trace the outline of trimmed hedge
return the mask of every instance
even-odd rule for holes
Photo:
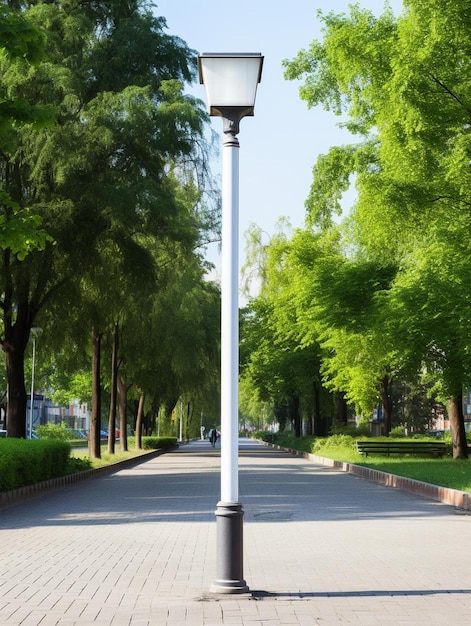
[[[9,438],[1,438],[0,443],[0,492],[8,491],[60,476],[66,475],[71,448],[70,443],[58,440],[29,440]]]
[[[177,437],[167,437],[147,436],[143,436],[142,439],[142,449],[147,450],[152,450],[165,448],[172,448],[177,446]],[[129,447],[135,447],[136,438],[134,437],[128,437],[128,443]]]

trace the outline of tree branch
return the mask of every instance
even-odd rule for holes
[[[451,200],[456,202],[460,204],[463,204],[467,206],[471,206],[471,201],[468,201],[451,196],[443,195],[442,195],[431,199],[431,202],[437,202],[441,200]]]
[[[463,101],[459,97],[456,93],[455,93],[442,82],[439,78],[432,74],[431,75],[432,80],[447,93],[461,106],[471,115],[471,109],[465,105]]]

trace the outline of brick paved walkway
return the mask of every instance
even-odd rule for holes
[[[366,481],[242,439],[240,459],[240,493],[245,512],[244,533],[244,575],[251,592],[240,596],[214,596],[208,592],[215,575],[215,506],[219,496],[219,448],[213,450],[208,442],[195,442],[112,475],[96,478],[0,511],[0,625],[166,626],[277,625],[434,625],[471,623],[471,517],[454,508]]]

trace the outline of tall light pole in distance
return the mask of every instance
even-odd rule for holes
[[[29,419],[28,438],[31,439],[33,438],[33,414],[34,392],[35,365],[36,349],[36,336],[40,333],[42,329],[38,327],[33,326],[30,331],[32,338],[33,342],[32,353],[32,366],[31,387],[30,404]]]
[[[221,498],[217,505],[216,515],[217,531],[217,564],[216,577],[210,589],[215,593],[243,593],[249,591],[243,576],[243,510],[239,498],[238,473],[238,384],[239,362],[239,260],[238,256],[239,230],[239,143],[237,138],[240,120],[246,116],[253,116],[257,86],[261,79],[263,56],[259,53],[201,53],[198,59],[200,83],[205,85],[209,114],[223,118],[222,214],[221,331]]]

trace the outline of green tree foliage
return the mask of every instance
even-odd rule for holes
[[[4,181],[1,181],[0,192],[0,249],[5,250],[9,249],[19,260],[23,260],[30,251],[36,248],[42,249],[50,238],[41,227],[41,218],[27,207],[22,207],[11,198],[4,185]],[[31,23],[24,19],[20,12],[12,10],[4,6],[0,18],[0,65],[19,62],[28,67],[39,64],[45,57],[45,39],[43,33]],[[27,125],[33,128],[40,128],[51,123],[53,110],[48,107],[39,106],[23,98],[11,97],[7,85],[0,78],[0,147],[2,151],[7,150],[15,127]]]
[[[304,340],[300,317],[302,313],[299,304],[305,286],[303,273],[296,271],[293,245],[297,232],[290,242],[287,234],[281,231],[272,238],[271,242],[256,254],[248,255],[258,259],[259,275],[263,277],[260,295],[251,301],[243,318],[241,329],[241,372],[244,385],[256,389],[260,402],[273,401],[275,414],[282,425],[287,422],[292,424],[297,435],[301,435],[301,427],[303,418],[308,432],[320,435],[326,435],[333,418],[334,402],[322,383],[320,371],[320,347],[316,335],[311,335],[309,340]],[[259,246],[260,236],[253,236],[252,240],[255,246]]]
[[[160,406],[167,406],[169,415],[179,398],[185,402],[186,426],[189,420],[195,423],[192,436],[199,434],[199,414],[210,405],[208,398],[218,397],[217,383],[219,379],[219,288],[204,278],[204,267],[199,256],[189,252],[182,242],[168,241],[160,249],[154,250],[156,275],[152,281],[140,285],[139,292],[131,291],[132,297],[122,297],[119,318],[119,346],[118,354],[120,391],[128,396],[124,400],[133,418],[130,424],[134,430],[137,417],[138,403],[143,393],[147,399],[143,421],[144,434],[150,433],[155,427],[155,420]]]
[[[20,210],[30,207],[51,237],[42,250],[32,250],[22,264],[10,248],[6,249],[1,268],[5,330],[3,346],[6,354],[10,394],[7,422],[10,436],[24,436],[25,394],[23,368],[24,350],[33,321],[56,324],[56,343],[71,334],[71,346],[90,345],[90,332],[93,324],[96,338],[104,335],[119,320],[124,320],[128,297],[157,287],[156,251],[170,241],[179,241],[189,253],[203,241],[203,230],[213,226],[212,198],[203,192],[209,187],[207,173],[207,146],[202,136],[207,116],[201,103],[183,93],[183,82],[195,77],[195,55],[181,40],[164,32],[165,20],[154,15],[146,1],[80,3],[72,0],[64,2],[31,2],[19,3],[23,16],[45,33],[47,63],[28,67],[23,60],[4,62],[0,68],[2,81],[14,97],[53,107],[57,113],[55,126],[38,130],[23,126],[13,128],[3,158],[3,186]]]
[[[470,384],[468,283],[471,277],[468,244],[471,219],[469,193],[469,97],[471,4],[416,0],[407,0],[403,13],[397,18],[388,9],[379,18],[355,5],[348,15],[318,14],[323,24],[323,41],[316,41],[285,66],[287,78],[305,80],[300,93],[310,106],[321,105],[346,119],[345,126],[360,139],[357,144],[332,150],[316,164],[308,208],[311,225],[316,228],[331,228],[333,215],[339,208],[339,199],[354,175],[358,198],[346,225],[348,246],[343,251],[355,276],[361,279],[362,267],[373,280],[381,268],[395,268],[387,289],[370,291],[380,304],[379,316],[369,317],[358,336],[357,347],[366,346],[368,354],[379,338],[383,338],[383,359],[376,359],[378,380],[383,380],[381,372],[385,363],[389,372],[406,372],[417,379],[424,370],[435,375],[443,397],[448,399],[455,457],[467,457],[462,406],[463,385]],[[353,287],[352,299],[365,296],[362,284],[368,289],[369,280],[355,283],[350,273],[342,277],[345,264],[333,273],[335,284],[337,276],[347,293]],[[361,325],[362,315],[351,311],[354,320]],[[332,347],[337,356],[341,346]],[[383,330],[378,335],[378,318]]]
[[[91,390],[92,386],[91,381],[91,371],[88,369],[84,371],[77,370],[72,375],[65,371],[56,371],[54,376],[48,376],[48,384],[54,391],[52,397],[54,404],[63,406],[67,406],[75,400],[86,403],[90,406],[92,397]]]
[[[32,23],[25,19],[19,11],[3,6],[1,10],[0,25],[0,60],[7,63],[24,62],[27,66],[36,65],[45,60],[45,37],[43,32]],[[0,83],[0,130],[3,134],[13,126],[20,124],[30,124],[38,128],[51,121],[51,110],[47,107],[42,107],[33,102],[28,101],[24,99],[11,97],[5,84]]]
[[[340,239],[336,233],[314,233],[308,229],[295,234],[291,241],[286,263],[291,276],[295,278],[296,294],[292,299],[292,306],[296,313],[296,329],[302,346],[318,346],[321,363],[320,368],[326,385],[333,391],[341,392],[358,413],[370,414],[380,402],[381,388],[380,381],[385,385],[390,376],[390,339],[387,330],[387,311],[385,307],[385,298],[394,275],[394,267],[382,266],[363,260],[348,259],[342,252]],[[390,420],[390,415],[386,414],[386,421]]]

